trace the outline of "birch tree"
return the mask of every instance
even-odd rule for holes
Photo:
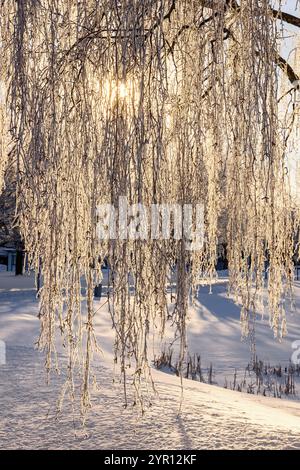
[[[154,330],[163,337],[167,318],[171,317],[180,340],[180,364],[186,350],[186,328],[189,300],[195,291],[200,271],[212,281],[216,275],[215,271],[220,220],[226,221],[225,234],[229,262],[230,290],[241,304],[242,336],[253,337],[255,320],[265,285],[265,264],[269,266],[267,285],[270,326],[278,339],[286,332],[285,301],[292,294],[294,237],[297,225],[290,192],[287,166],[288,128],[293,129],[298,108],[299,75],[281,54],[282,24],[300,26],[299,17],[274,8],[270,0],[88,0],[84,2],[72,0],[1,0],[1,83],[5,90],[5,99],[1,101],[1,175],[6,164],[14,164],[17,176],[16,200],[19,225],[30,266],[38,272],[41,263],[43,286],[40,292],[40,348],[46,352],[48,371],[56,367],[56,344],[58,332],[68,349],[67,391],[73,393],[75,375],[80,377],[82,410],[89,408],[94,356],[98,349],[94,326],[97,315],[93,298],[94,287],[102,280],[101,265],[107,258],[113,275],[109,306],[115,333],[115,360],[119,364],[124,384],[130,378],[136,392],[136,400],[142,403],[141,384],[151,381],[148,350],[149,332]],[[203,204],[205,209],[205,242],[202,250],[186,251],[183,240],[98,240],[96,227],[97,206],[104,203],[117,205],[120,196],[126,197],[130,204]],[[170,309],[166,288],[170,267],[176,267],[176,301]],[[284,102],[286,112],[284,121],[279,115]],[[83,281],[86,286],[86,296],[81,294]]]

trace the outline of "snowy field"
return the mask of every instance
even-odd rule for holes
[[[85,431],[81,429],[77,413],[72,411],[70,405],[66,405],[63,413],[57,417],[56,413],[57,385],[63,383],[63,377],[54,377],[48,387],[45,382],[43,355],[33,348],[39,332],[39,323],[36,317],[38,310],[33,278],[28,276],[16,277],[8,273],[0,272],[0,339],[6,342],[6,364],[0,366],[0,448],[5,449],[46,449],[204,449],[300,449],[300,403],[298,394],[286,400],[242,393],[224,388],[224,381],[232,382],[235,368],[242,374],[250,359],[249,345],[240,341],[239,307],[226,295],[227,279],[222,279],[213,288],[213,293],[209,294],[209,287],[204,285],[200,289],[199,301],[190,310],[188,334],[190,352],[200,354],[204,371],[212,362],[214,374],[213,379],[217,386],[185,379],[182,409],[178,415],[181,393],[180,380],[174,375],[153,369],[153,375],[158,393],[151,407],[142,418],[130,407],[122,408],[122,389],[117,382],[113,383],[112,358],[112,342],[113,334],[105,304],[99,311],[97,322],[97,332],[104,355],[97,370],[100,388],[94,395],[93,406]],[[257,320],[257,355],[262,361],[272,364],[288,365],[293,351],[292,342],[300,339],[300,284],[296,288],[296,311],[288,316],[288,336],[280,343],[274,339],[268,325],[267,315]],[[104,302],[105,298],[99,301],[99,306]]]

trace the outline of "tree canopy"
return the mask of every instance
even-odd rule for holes
[[[185,354],[187,313],[190,299],[194,295],[200,273],[212,281],[216,275],[217,243],[222,230],[227,246],[231,290],[241,304],[242,335],[254,338],[256,312],[262,300],[265,283],[265,268],[268,264],[267,290],[270,324],[276,338],[285,333],[285,300],[291,295],[297,218],[290,191],[287,160],[288,148],[299,111],[296,97],[299,87],[297,71],[281,54],[282,21],[299,28],[300,18],[273,8],[269,0],[89,0],[82,2],[71,0],[2,0],[0,13],[1,43],[1,82],[6,98],[1,100],[1,153],[0,176],[8,164],[15,167],[17,211],[20,229],[30,265],[38,272],[41,265],[43,281],[40,297],[41,334],[38,345],[47,352],[47,370],[55,366],[57,331],[61,334],[68,348],[68,385],[72,391],[74,372],[82,377],[82,408],[89,406],[92,358],[98,347],[94,329],[96,315],[93,299],[94,288],[101,280],[101,266],[106,258],[113,274],[111,294],[108,299],[116,335],[115,352],[125,382],[129,371],[141,401],[140,382],[149,378],[148,337],[154,327],[162,336],[167,318],[171,316],[181,342],[181,362]],[[100,240],[97,236],[97,206],[102,203],[118,204],[119,196],[126,197],[131,204],[204,204],[205,243],[201,250],[187,251],[184,240],[119,240]],[[170,269],[176,265],[176,302],[170,306],[166,288]],[[86,295],[82,297],[82,285],[86,287]]]

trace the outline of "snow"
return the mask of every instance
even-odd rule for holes
[[[250,360],[249,343],[241,341],[240,312],[240,306],[235,304],[231,298],[227,296],[227,283],[225,281],[213,287],[213,295],[209,294],[209,286],[202,286],[200,293],[201,303],[197,302],[196,307],[191,310],[191,323],[189,329],[189,348],[191,352],[200,353],[207,365],[211,362],[218,373],[227,378],[232,377],[235,368],[239,370],[244,370]],[[258,314],[256,324],[256,353],[259,359],[266,363],[288,365],[293,352],[292,342],[300,338],[300,319],[299,315],[300,299],[300,283],[296,282],[295,290],[296,298],[296,307],[295,312],[288,311],[287,317],[288,333],[281,341],[275,339],[269,324],[267,311],[262,315]]]
[[[72,412],[71,405],[66,403],[62,414],[56,415],[57,386],[63,383],[64,376],[53,376],[50,385],[46,385],[43,364],[43,355],[34,349],[34,343],[38,337],[39,323],[37,318],[38,306],[33,276],[16,277],[9,273],[0,273],[0,339],[6,343],[6,364],[0,366],[0,449],[30,448],[71,449],[209,449],[300,449],[300,406],[298,400],[277,399],[241,393],[223,388],[224,377],[231,378],[235,367],[242,370],[249,361],[249,344],[240,342],[239,308],[226,294],[226,278],[213,287],[213,293],[209,294],[208,286],[201,286],[199,301],[190,310],[188,333],[189,351],[200,353],[204,364],[213,363],[219,387],[184,379],[182,406],[179,414],[182,390],[177,376],[153,369],[153,376],[158,394],[152,398],[152,405],[142,417],[130,406],[126,409],[122,408],[123,399],[122,388],[118,381],[113,382],[112,357],[112,343],[113,333],[105,304],[99,311],[97,322],[97,331],[104,356],[97,367],[99,389],[93,394],[93,408],[89,416],[85,430],[81,428],[78,412]],[[288,315],[289,334],[281,343],[273,339],[266,317],[257,321],[257,350],[259,358],[274,363],[287,363],[293,351],[291,343],[300,338],[300,326],[298,310]],[[300,284],[296,288],[296,307],[300,306]],[[65,361],[62,349],[59,356]],[[98,301],[101,306],[106,299]]]

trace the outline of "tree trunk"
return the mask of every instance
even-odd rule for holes
[[[15,273],[17,277],[17,275],[22,275],[23,273],[23,252],[21,250],[17,250],[16,253],[16,269]]]
[[[94,296],[98,298],[101,298],[102,294],[102,285],[101,283],[97,285],[94,290]]]

